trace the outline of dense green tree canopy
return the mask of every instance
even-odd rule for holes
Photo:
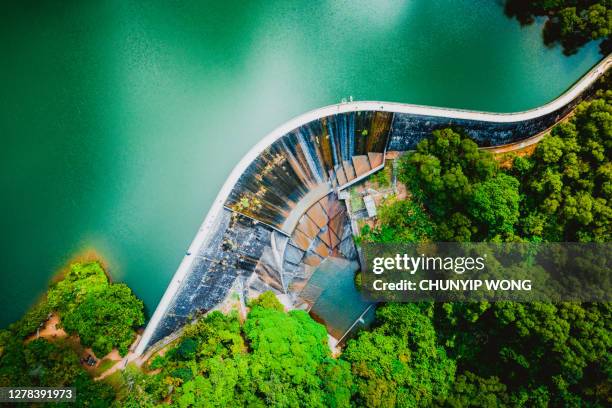
[[[531,157],[515,157],[510,169],[501,169],[489,154],[478,150],[475,144],[459,133],[449,129],[434,132],[431,138],[420,143],[415,153],[406,155],[402,160],[400,178],[411,188],[413,205],[419,205],[436,225],[433,236],[437,240],[554,241],[610,242],[610,210],[609,202],[612,189],[610,155],[612,123],[610,92],[599,93],[597,99],[579,105],[570,119],[556,126],[540,143]],[[458,368],[453,384],[444,396],[434,395],[436,405],[453,407],[474,406],[584,406],[603,407],[612,404],[611,326],[610,304],[481,302],[477,303],[451,303],[431,305],[428,314],[438,339]],[[358,390],[370,387],[370,391],[357,394],[359,398],[397,401],[397,395],[376,381],[389,376],[381,369],[354,373]],[[351,358],[352,348],[371,351],[360,355],[380,356],[372,350],[402,350],[403,344],[385,337],[377,338],[378,328],[360,336],[357,344],[348,346],[344,358]],[[396,234],[392,239],[401,242],[412,242]],[[369,368],[378,366],[370,361]],[[385,223],[378,230],[385,231]],[[381,237],[369,233],[376,240]]]
[[[135,335],[133,328],[143,323],[142,302],[135,297],[125,284],[110,284],[99,262],[73,264],[66,275],[49,289],[46,296],[18,321],[5,330],[0,330],[0,386],[76,387],[77,391],[76,407],[108,407],[116,396],[113,388],[104,382],[94,381],[82,366],[72,341],[59,338],[52,341],[40,338],[29,341],[27,337],[35,332],[48,318],[51,312],[59,313],[61,325],[70,333],[78,334],[82,345],[91,347],[100,356],[107,354],[115,346],[124,354]]]
[[[428,240],[433,234],[435,228],[430,218],[425,212],[423,208],[417,202],[410,200],[389,200],[377,208],[377,214],[380,225],[374,228],[370,228],[367,224],[362,230],[360,239],[371,242],[380,242],[384,243],[395,242],[422,242]]]
[[[33,333],[48,317],[53,311],[60,315],[60,324],[68,333],[78,335],[83,346],[91,347],[98,358],[106,355],[114,348],[118,348],[121,355],[125,355],[135,336],[134,329],[144,324],[143,304],[124,283],[110,283],[101,265],[97,262],[75,263],[71,265],[67,274],[60,280],[51,286],[45,297],[26,313],[24,317],[10,327],[22,339]]]
[[[473,192],[468,203],[468,212],[477,222],[483,230],[488,230],[488,235],[504,234],[508,235],[513,233],[513,228],[519,217],[519,183],[517,179],[502,173],[483,182],[473,184]]]
[[[478,148],[477,144],[464,135],[451,129],[433,131],[432,137],[419,143],[416,152],[405,156],[400,165],[400,179],[409,186],[414,197],[414,201],[421,202],[430,214],[435,226],[432,230],[434,238],[443,241],[475,241],[492,238],[496,236],[508,236],[514,234],[514,224],[518,221],[519,182],[511,176],[501,173],[497,163],[491,154]],[[405,242],[399,235],[400,242]]]
[[[455,359],[463,376],[456,384],[449,402],[451,406],[467,397],[511,402],[511,406],[606,406],[610,399],[610,375],[612,367],[609,355],[612,344],[611,328],[612,318],[611,304],[534,303],[497,302],[483,305],[452,303],[437,305],[434,320],[438,334],[443,340],[449,355]]]
[[[125,355],[135,337],[134,328],[144,324],[143,303],[133,295],[132,291],[124,284],[109,283],[104,271],[99,263],[95,262],[73,264],[66,276],[49,290],[47,299],[50,309],[58,312],[61,318],[61,324],[69,334],[78,334],[82,345],[91,347],[98,357],[106,356],[114,347],[118,348],[121,355]]]
[[[227,406],[280,407],[349,407],[352,394],[352,377],[349,364],[343,361],[331,359],[326,329],[301,310],[285,313],[281,305],[273,294],[265,293],[251,303],[252,308],[244,324],[240,324],[236,314],[224,315],[218,312],[213,312],[197,323],[187,328],[181,342],[164,356],[153,361],[151,367],[162,372],[147,377],[143,386],[135,392],[142,402],[150,400],[151,394],[161,398],[169,396],[167,384],[175,384],[171,399],[180,407],[196,406],[217,407]]]
[[[117,347],[121,355],[126,355],[129,347],[134,339],[134,328],[144,324],[144,317],[142,312],[143,302],[136,298],[125,284],[113,284],[106,286],[99,290],[88,293],[79,304],[62,314],[62,323],[67,332],[78,334],[82,344],[91,346],[96,355],[103,356],[109,353],[113,348]]]
[[[527,237],[554,241],[609,242],[611,238],[610,223],[612,216],[610,201],[612,197],[612,164],[610,160],[612,141],[612,92],[608,91],[592,102],[586,102],[578,106],[573,117],[568,121],[560,124],[553,129],[550,135],[544,138],[532,157],[515,159],[512,173],[520,179],[522,201],[521,210],[520,233]]]
[[[434,400],[445,398],[451,386],[455,371],[455,363],[447,357],[443,348],[437,344],[436,334],[430,318],[422,313],[416,304],[389,304],[377,310],[378,326],[372,330],[361,332],[357,339],[349,341],[342,358],[351,364],[357,389],[356,402],[357,406],[376,407],[424,407],[431,406]]]
[[[93,381],[89,375],[80,365],[79,358],[73,349],[67,344],[61,341],[51,342],[41,338],[25,343],[13,332],[4,329],[0,334],[0,387],[75,387],[77,391],[76,407],[106,407],[110,405],[115,396],[114,390],[108,384]]]

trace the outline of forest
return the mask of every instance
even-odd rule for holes
[[[596,99],[579,105],[571,118],[557,125],[537,146],[533,154],[510,157],[511,166],[503,166],[488,152],[481,149],[458,129],[445,129],[433,132],[432,137],[421,142],[415,152],[401,157],[400,177],[412,193],[408,199],[392,201],[380,210],[379,224],[374,228],[364,227],[362,239],[373,242],[471,241],[512,242],[609,242],[612,211],[610,204],[612,180],[610,156],[612,144],[612,92],[600,92]],[[456,365],[455,381],[441,406],[607,406],[611,403],[612,367],[610,358],[612,311],[609,303],[483,303],[439,303],[419,306],[434,326],[437,340]]]
[[[126,355],[129,347],[135,339],[135,329],[144,323],[143,304],[124,283],[110,283],[100,262],[76,263],[71,265],[65,276],[51,286],[43,298],[19,320],[0,332],[0,387],[29,387],[41,386],[50,387],[75,387],[77,391],[76,406],[108,407],[115,398],[115,390],[105,382],[94,381],[80,360],[82,348],[90,348],[93,355],[101,358],[115,349],[122,355]],[[59,326],[69,335],[47,338],[36,335],[53,313],[59,316]]]

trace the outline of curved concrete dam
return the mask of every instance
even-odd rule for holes
[[[345,269],[355,267],[357,259],[349,220],[343,205],[338,199],[337,192],[377,171],[384,166],[386,152],[411,150],[434,130],[446,127],[461,127],[482,147],[499,146],[527,139],[546,130],[568,114],[576,105],[594,92],[597,81],[610,67],[612,56],[607,56],[561,96],[546,105],[524,112],[503,114],[439,108],[387,102],[354,102],[337,104],[309,112],[286,123],[269,134],[250,150],[234,169],[219,193],[154,313],[136,349],[138,355],[194,318],[217,307],[234,291],[244,298],[269,290],[287,295],[295,306],[310,309],[322,290],[319,286],[309,283],[314,273],[331,270],[328,260],[333,260]],[[336,328],[335,337],[343,337],[343,329]],[[360,316],[364,310],[356,310],[356,316]]]

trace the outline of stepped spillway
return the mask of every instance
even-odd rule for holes
[[[612,56],[604,59],[561,96],[548,104],[528,111],[508,114],[480,112],[383,102],[356,102],[337,104],[309,112],[286,123],[268,135],[245,156],[232,172],[217,197],[155,311],[136,349],[138,355],[177,330],[190,320],[213,309],[225,299],[233,287],[245,296],[269,290],[292,295],[297,299],[315,269],[325,258],[339,256],[351,261],[356,259],[348,220],[335,193],[383,168],[385,153],[390,150],[411,150],[434,130],[447,127],[461,128],[483,147],[504,145],[526,139],[545,131],[567,115],[581,101],[593,94],[597,81],[607,70],[612,62]]]

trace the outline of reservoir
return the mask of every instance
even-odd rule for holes
[[[127,283],[152,312],[225,179],[243,155],[269,131],[301,113],[346,99],[388,101],[501,112],[525,110],[545,103],[558,96],[600,59],[597,44],[590,44],[572,57],[564,57],[560,49],[544,47],[541,36],[542,21],[524,28],[504,15],[501,0],[317,1],[199,2],[106,1],[100,2],[4,2],[0,8],[0,96],[0,273],[0,327],[18,318],[46,288],[50,277],[75,254],[93,248],[107,261],[113,279]]]

